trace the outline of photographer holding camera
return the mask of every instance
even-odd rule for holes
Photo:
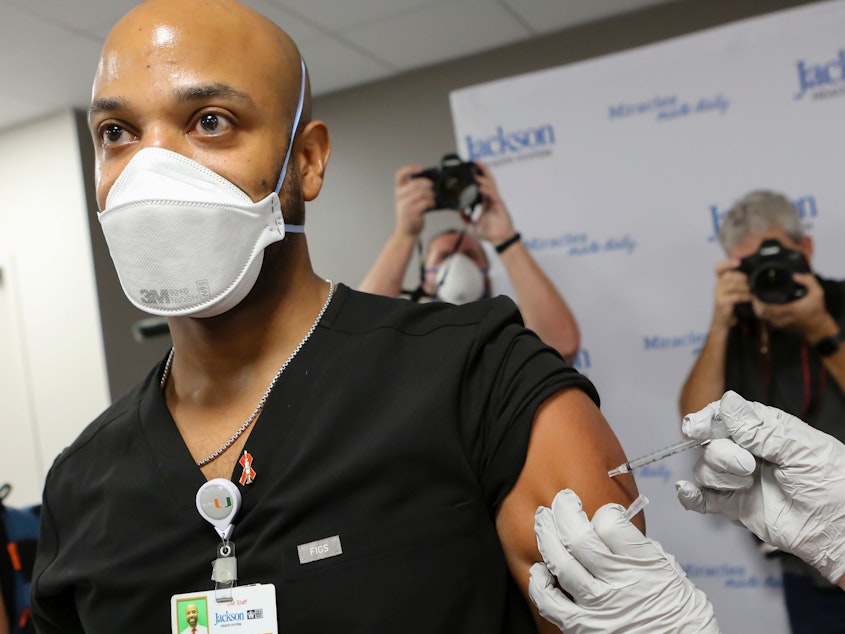
[[[497,188],[492,172],[480,162],[462,163],[453,155],[446,155],[440,170],[433,168],[426,170],[417,165],[404,166],[395,173],[396,226],[358,290],[393,297],[405,294],[417,301],[437,299],[458,304],[490,296],[489,265],[486,253],[475,236],[492,245],[509,276],[526,326],[570,362],[574,357],[581,341],[576,321],[566,302],[523,244]],[[442,233],[432,238],[423,254],[420,237],[424,228],[426,212],[443,208],[457,211],[465,226]],[[421,270],[419,288],[404,292],[401,284],[415,248],[420,250]]]
[[[682,389],[680,399],[681,416],[701,409],[731,389],[745,398],[779,408],[842,441],[845,437],[845,346],[840,346],[840,333],[845,325],[845,282],[826,280],[812,273],[809,265],[813,252],[813,240],[803,233],[797,208],[783,195],[767,191],[755,191],[742,198],[728,211],[719,229],[719,241],[730,259],[717,265],[714,310],[708,337]],[[793,634],[845,632],[845,597],[839,588],[830,584],[812,568],[791,555],[779,553],[783,570],[784,596]]]

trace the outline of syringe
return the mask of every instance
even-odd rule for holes
[[[618,475],[630,472],[645,465],[656,462],[691,448],[708,444],[711,439],[703,440],[692,439],[686,440],[648,454],[639,458],[626,462],[608,472],[609,477],[614,477]]]
[[[649,499],[643,495],[639,495],[623,513],[623,518],[629,521],[636,515],[649,503]]]

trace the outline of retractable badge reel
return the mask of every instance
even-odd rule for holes
[[[233,601],[232,588],[237,584],[237,566],[234,543],[230,539],[234,527],[233,522],[241,506],[241,494],[235,484],[225,478],[215,478],[203,484],[199,489],[196,496],[196,504],[199,514],[214,527],[222,540],[217,549],[216,557],[212,564],[212,579],[215,583],[215,595],[218,602]]]

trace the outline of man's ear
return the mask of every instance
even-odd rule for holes
[[[814,243],[812,237],[806,235],[801,238],[801,250],[805,257],[808,262],[811,262],[814,251]]]
[[[321,189],[325,172],[331,151],[331,145],[326,125],[321,121],[311,121],[301,132],[297,141],[297,150],[296,154],[297,166],[304,201],[310,201],[316,198]]]

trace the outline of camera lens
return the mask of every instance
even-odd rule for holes
[[[750,280],[751,292],[765,303],[785,303],[790,301],[793,292],[794,284],[791,270],[781,266],[769,265],[771,266],[762,267],[755,271]]]

